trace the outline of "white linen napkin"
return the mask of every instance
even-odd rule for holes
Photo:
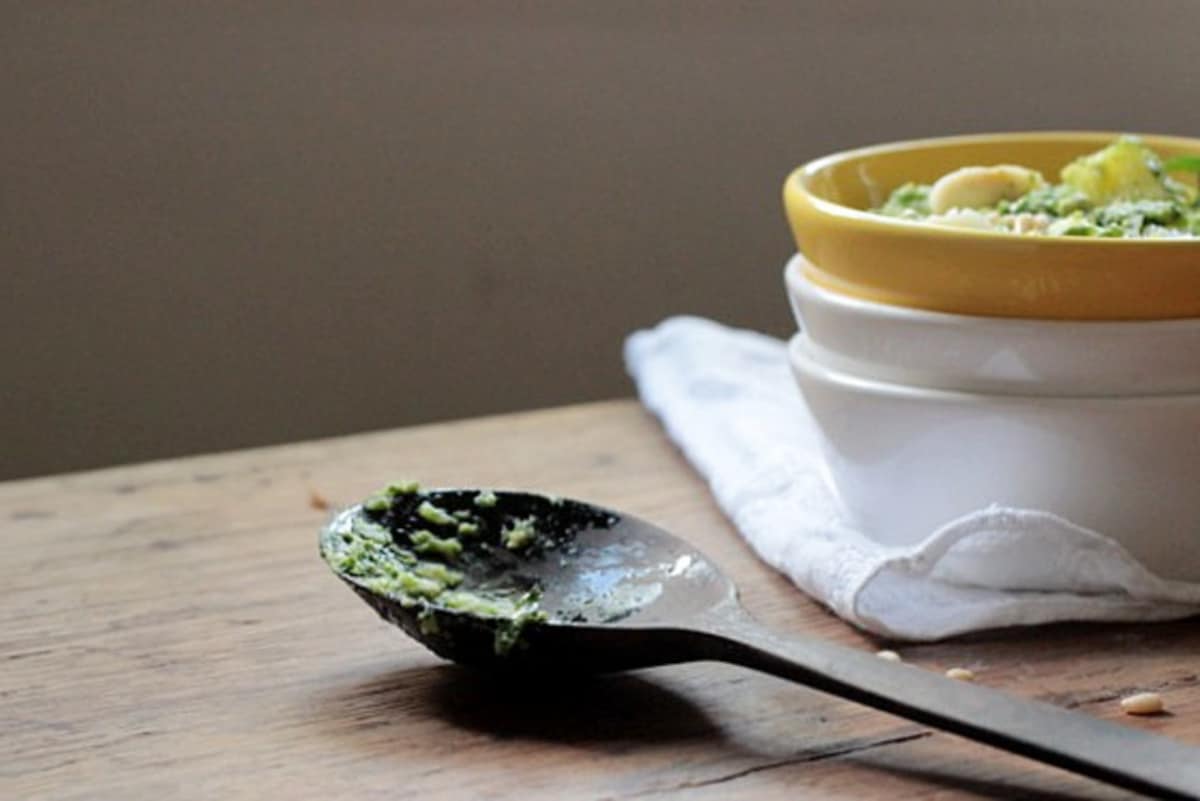
[[[791,376],[784,342],[694,317],[675,317],[628,337],[624,359],[645,406],[659,417],[668,434],[707,481],[718,503],[759,556],[844,619],[871,632],[897,639],[930,640],[987,628],[1071,620],[1141,621],[1171,619],[1200,613],[1200,584],[1163,580],[1150,573],[1114,540],[1043,511],[991,506],[950,521],[915,546],[900,548],[878,544],[849,526],[826,482],[813,422]]]

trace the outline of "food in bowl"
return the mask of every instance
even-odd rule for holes
[[[823,287],[842,294],[891,305],[969,315],[1072,320],[1140,320],[1200,317],[1200,236],[1136,237],[1017,235],[1008,232],[926,224],[876,213],[898,187],[910,182],[931,184],[956,169],[976,165],[1018,164],[1051,176],[1080,157],[1108,147],[1121,135],[1109,132],[1025,132],[963,136],[886,144],[832,154],[804,164],[788,176],[783,188],[786,213],[798,247],[809,264],[805,275]],[[1200,157],[1200,139],[1140,134],[1139,139],[1168,163],[1196,164]]]
[[[1158,154],[1135,136],[1122,136],[1101,150],[1077,158],[1060,169],[1060,183],[1049,183],[1039,170],[1012,164],[964,166],[946,173],[932,183],[907,183],[894,190],[885,203],[874,209],[878,214],[943,226],[1030,235],[1136,238],[1190,237],[1200,235],[1200,198],[1191,173],[1197,166],[1197,159],[1179,158],[1164,163]]]

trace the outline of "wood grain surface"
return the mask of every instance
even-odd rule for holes
[[[316,554],[316,532],[338,504],[350,504],[392,477],[416,477],[429,485],[534,488],[611,505],[655,521],[693,541],[738,580],[748,609],[779,630],[806,632],[866,649],[892,647],[921,668],[969,667],[983,683],[1200,744],[1200,621],[1147,625],[1071,625],[997,632],[931,645],[886,644],[850,629],[756,560],[651,418],[629,400],[0,484],[0,599],[0,799],[322,798],[758,798],[887,799],[982,798],[1110,799],[1127,794],[770,678],[716,663],[683,665],[625,675],[524,685],[448,666],[382,622],[332,576]],[[1141,720],[1123,716],[1116,701],[1133,690],[1158,690],[1171,713]]]

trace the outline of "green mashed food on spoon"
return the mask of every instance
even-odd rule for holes
[[[893,191],[884,205],[872,210],[882,215],[948,227],[1026,235],[1075,236],[1121,238],[1175,238],[1200,236],[1200,197],[1196,185],[1196,175],[1200,170],[1200,158],[1185,156],[1164,162],[1137,137],[1124,136],[1097,152],[1083,156],[1064,166],[1060,173],[1060,183],[1050,184],[1039,171],[1016,165],[969,166],[947,173],[931,184],[907,183]]]

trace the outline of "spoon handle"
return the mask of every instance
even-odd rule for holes
[[[814,639],[780,637],[741,613],[731,619],[705,628],[707,657],[759,670],[856,702],[1127,789],[1162,798],[1200,800],[1200,749],[1163,737],[944,676],[912,666],[883,660],[871,654]]]

